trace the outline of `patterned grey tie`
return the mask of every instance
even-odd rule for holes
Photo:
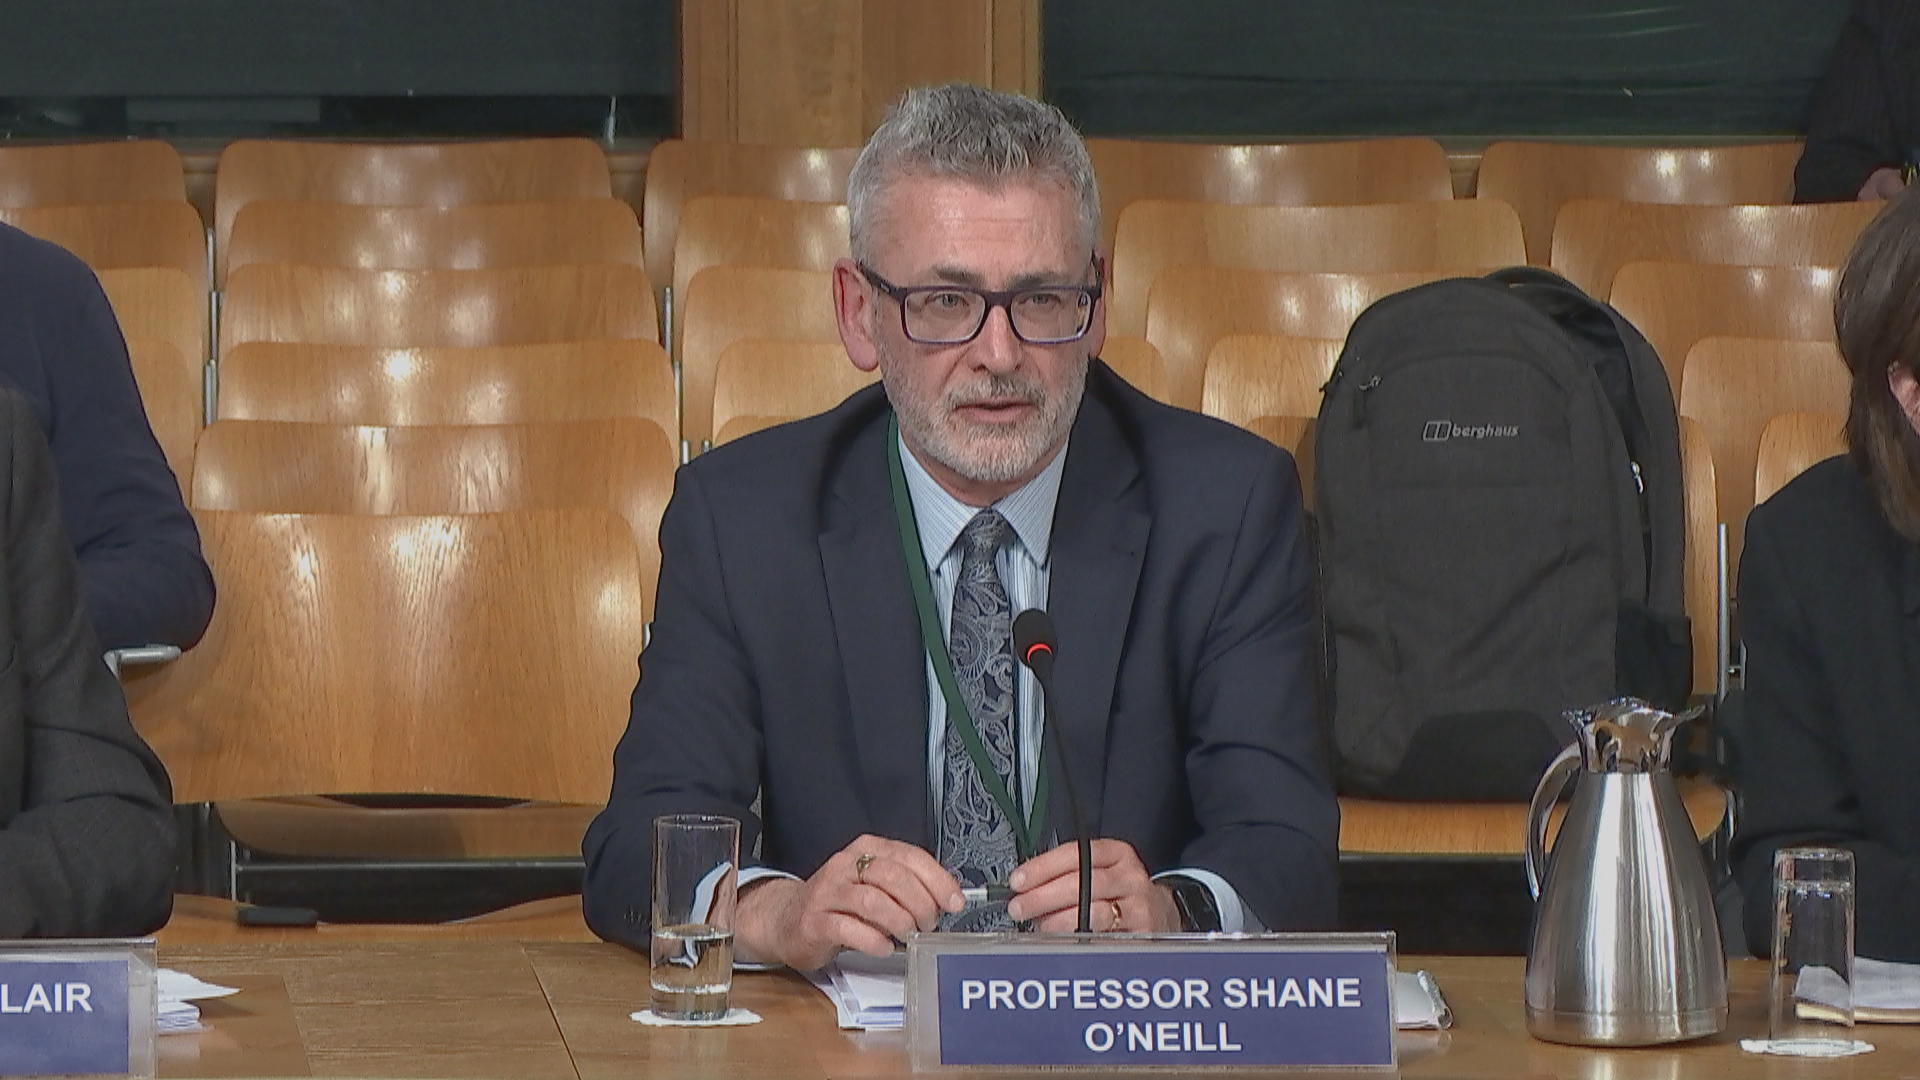
[[[1000,513],[989,508],[978,513],[961,533],[962,559],[952,607],[948,644],[955,677],[988,755],[1009,791],[1016,790],[1014,720],[1016,669],[1012,653],[1010,600],[997,570],[996,555],[1013,537],[1012,527]],[[959,718],[949,717],[943,746],[944,776],[938,860],[967,886],[1005,882],[1018,860],[1013,828],[990,795],[955,728]],[[1002,906],[943,920],[942,929],[959,930],[1003,929],[1011,926]]]

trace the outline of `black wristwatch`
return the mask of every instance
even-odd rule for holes
[[[1181,930],[1188,932],[1219,932],[1222,928],[1221,916],[1211,890],[1198,880],[1184,875],[1172,874],[1159,879],[1171,892],[1181,919]]]

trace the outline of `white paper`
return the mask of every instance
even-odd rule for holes
[[[205,982],[185,973],[163,968],[157,974],[158,1009],[156,1019],[156,1031],[160,1034],[190,1033],[205,1030],[199,1021],[199,1009],[195,1001],[227,996],[238,992],[237,988],[227,987]]]
[[[1450,1028],[1454,1019],[1441,994],[1437,983],[1428,971],[1395,971],[1393,994],[1396,1028],[1403,1030],[1437,1030]]]
[[[1856,959],[1851,1001],[1854,1010],[1882,1010],[1887,1011],[1920,1010],[1920,965],[1896,963],[1861,957]],[[1795,985],[1796,997],[1810,1003],[1837,1008],[1847,1004],[1847,986],[1836,972],[1825,968],[1804,969]]]
[[[850,1030],[900,1030],[904,1025],[906,959],[903,952],[880,959],[855,952],[845,952],[824,968],[807,973],[807,977],[834,1003],[840,1028]]]

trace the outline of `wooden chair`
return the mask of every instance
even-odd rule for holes
[[[1553,231],[1551,267],[1594,296],[1607,296],[1619,267],[1633,261],[1693,262],[1732,265],[1838,266],[1844,263],[1855,237],[1882,207],[1883,203],[1840,203],[1794,206],[1695,206],[1575,199],[1562,206]]]
[[[380,427],[270,421],[220,420],[208,427],[200,439],[191,503],[198,510],[369,515],[457,514],[595,507],[613,510],[625,520],[641,553],[646,613],[652,613],[652,585],[658,578],[660,517],[670,494],[677,447],[649,420],[624,418],[526,424]]]
[[[1718,539],[1719,521],[1715,462],[1708,435],[1699,421],[1683,416],[1679,422],[1685,515],[1684,607],[1691,623],[1693,654],[1693,694],[1721,696],[1726,658],[1722,656],[1719,630],[1726,587],[1719,560]]]
[[[1526,804],[1482,803],[1422,803],[1379,800],[1343,796],[1339,798],[1341,856],[1376,855],[1439,857],[1517,858],[1524,855],[1529,808]],[[1689,778],[1678,781],[1682,803],[1698,838],[1703,843],[1720,831],[1727,819],[1727,793],[1706,779]],[[1551,810],[1548,827],[1549,843],[1556,834],[1567,804],[1561,803]]]
[[[1798,141],[1714,147],[1625,147],[1536,142],[1497,141],[1486,147],[1479,166],[1476,197],[1501,199],[1516,209],[1524,228],[1529,263],[1547,265],[1556,215],[1564,203],[1575,198],[1605,198],[1649,203],[1723,205],[1791,203],[1794,170],[1803,144]]]
[[[1104,221],[1102,248],[1111,251],[1119,218],[1125,207],[1140,199],[1164,199],[1226,204],[1306,206],[1374,204],[1453,199],[1450,171],[1444,149],[1433,139],[1408,137],[1268,145],[1235,145],[1119,139],[1089,139],[1087,144],[1099,183]]]
[[[236,919],[244,905],[226,899],[195,895],[176,895],[171,920],[154,937],[164,949],[176,949],[212,945],[274,945],[387,943],[469,941],[518,941],[592,943],[600,941],[585,924],[581,897],[575,895],[536,900],[474,917],[436,924],[324,923],[310,927],[241,926]]]
[[[1355,317],[1381,297],[1434,280],[1475,272],[1450,270],[1349,274],[1290,273],[1185,265],[1168,268],[1156,281],[1148,305],[1146,336],[1161,352],[1168,371],[1170,401],[1189,410],[1202,408],[1206,363],[1216,341],[1232,334],[1267,334],[1343,340]]]
[[[608,198],[613,194],[606,155],[595,142],[582,138],[541,139],[431,143],[344,143],[241,139],[228,144],[220,154],[215,181],[216,258],[223,261],[235,216],[243,205],[259,199],[330,202],[380,206],[448,206],[525,201]],[[224,281],[224,262],[217,267]]]
[[[236,214],[224,262],[228,269],[255,263],[282,263],[363,269],[471,269],[599,263],[643,264],[641,234],[632,208],[620,200],[609,198],[446,207],[369,207],[344,204],[263,200],[250,203]]]
[[[1762,433],[1756,457],[1754,502],[1756,506],[1768,500],[1789,482],[1815,464],[1849,452],[1845,429],[1845,417],[1828,412],[1784,412],[1776,415],[1768,421]]]
[[[204,277],[196,278],[181,270],[161,267],[98,270],[97,275],[124,336],[129,340],[140,339],[165,341],[196,362],[203,362],[210,356],[209,297]]]
[[[1370,206],[1310,207],[1246,207],[1145,200],[1133,203],[1120,214],[1114,249],[1110,327],[1114,333],[1138,335],[1144,332],[1149,291],[1163,270],[1181,263],[1276,271],[1368,273],[1500,267],[1525,261],[1519,222],[1511,209],[1496,201],[1454,200]]]
[[[830,271],[836,260],[848,254],[848,215],[844,205],[782,201],[748,197],[711,195],[694,198],[686,204],[679,226],[673,268],[673,353],[684,361],[684,353],[677,348],[685,323],[685,300],[691,280],[702,270],[716,266],[748,266],[817,271]]]
[[[1835,334],[1832,301],[1838,270],[1816,266],[1744,266],[1665,262],[1631,262],[1620,267],[1613,280],[1609,302],[1641,331],[1660,356],[1673,388],[1682,385],[1685,357],[1696,342],[1708,336],[1736,336],[1833,342]]]
[[[816,415],[834,408],[852,394],[879,380],[878,372],[863,372],[854,366],[839,343],[756,339],[742,339],[725,346],[717,360],[713,380],[713,421],[716,431],[715,446],[779,422]]]
[[[626,264],[462,270],[400,270],[374,271],[257,263],[234,271],[226,284],[220,330],[221,356],[234,346],[254,340],[382,347],[466,347],[604,340],[658,340],[652,294],[640,269]]]
[[[1714,460],[1719,518],[1729,529],[1729,566],[1738,566],[1745,519],[1754,502],[1757,453],[1762,433],[1771,417],[1788,412],[1824,412],[1837,418],[1846,414],[1851,382],[1849,371],[1834,344],[1734,338],[1706,338],[1689,353],[1679,399],[1680,414],[1698,421],[1706,435]]]
[[[1165,403],[1171,402],[1165,361],[1155,346],[1143,338],[1109,335],[1102,348],[1100,358],[1128,383],[1148,396]]]
[[[769,146],[727,142],[668,139],[657,143],[648,155],[641,217],[647,239],[646,268],[657,289],[675,282],[675,248],[684,206],[690,200],[703,195],[748,196],[798,202],[843,203],[846,197],[847,179],[860,148],[832,148]]]
[[[294,421],[385,426],[469,424],[510,424],[634,417],[650,420],[677,440],[677,398],[672,370],[661,345],[650,341],[621,340],[507,346],[397,349],[259,342],[237,345],[222,361],[216,416],[221,419]]]
[[[715,374],[721,353],[736,340],[758,339],[840,343],[832,296],[831,274],[826,272],[742,266],[717,266],[704,269],[689,284],[677,307],[684,316],[684,329],[679,341],[682,396],[682,434],[688,454],[697,453],[714,437],[713,410]]]
[[[131,365],[149,423],[183,494],[192,490],[192,476],[195,448],[204,417],[203,362],[198,356],[184,354],[171,342],[130,337],[127,342]]]
[[[0,221],[67,249],[95,270],[155,267],[178,269],[195,281],[207,281],[206,231],[198,214],[188,202],[151,201],[70,205],[44,205],[22,208],[0,208]]]
[[[1201,411],[1245,428],[1260,417],[1313,418],[1319,415],[1321,392],[1342,350],[1343,342],[1337,339],[1238,334],[1223,337],[1214,344],[1207,362]]]
[[[336,793],[400,793],[476,796],[590,806],[605,801],[614,745],[625,726],[642,634],[641,560],[628,525],[611,511],[573,509],[459,516],[383,517],[196,512],[204,548],[221,586],[221,602],[201,644],[156,672],[134,711],[136,726],[167,765],[178,802],[194,803]],[[464,854],[465,832],[444,824],[424,832],[440,853]],[[396,827],[390,814],[386,831],[367,837],[395,850],[424,837]],[[465,811],[511,819],[518,807]],[[356,816],[343,811],[313,810],[337,824]],[[574,811],[574,844],[589,814]]]
[[[0,207],[155,201],[187,202],[182,158],[172,144],[162,139],[88,142],[40,146],[0,146]]]

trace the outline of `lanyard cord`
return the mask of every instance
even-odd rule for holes
[[[1048,789],[1043,742],[1039,752],[1035,797],[1030,816],[1023,817],[1001,774],[988,755],[953,672],[951,659],[941,627],[901,458],[897,418],[889,416],[887,451],[894,510],[903,546],[923,643],[946,703],[947,724],[955,729],[988,794],[1012,826],[1018,858],[1023,862],[1036,855],[1036,840],[1041,834]]]

